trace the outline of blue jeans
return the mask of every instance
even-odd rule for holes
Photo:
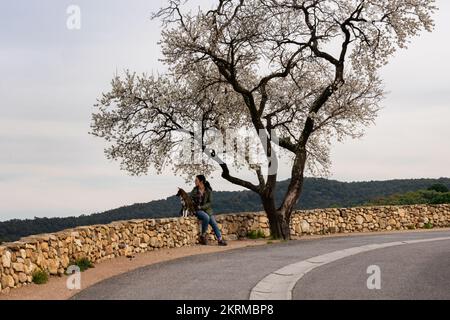
[[[204,211],[200,210],[196,211],[196,216],[201,220],[202,224],[202,231],[201,229],[202,234],[206,234],[208,227],[210,224],[218,240],[222,239],[221,233],[218,226],[214,216],[210,215]]]

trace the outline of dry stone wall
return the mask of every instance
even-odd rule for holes
[[[63,275],[68,266],[77,259],[86,258],[94,263],[120,256],[131,256],[137,253],[166,248],[188,246],[197,244],[200,227],[198,219],[194,217],[187,218],[174,218],[120,221],[105,225],[96,225],[76,228],[55,233],[27,237],[16,242],[3,244],[0,248],[0,292],[7,293],[12,288],[17,288],[32,282],[32,274],[38,270],[44,271],[51,275]],[[426,228],[450,227],[450,205],[413,205],[411,206],[390,206],[308,210],[294,212],[291,221],[291,234],[294,238],[309,235],[360,232],[369,232]],[[244,237],[251,231],[261,230],[266,236],[270,235],[268,221],[264,212],[217,215],[216,219],[226,240],[234,240]],[[215,240],[211,230],[209,238]]]

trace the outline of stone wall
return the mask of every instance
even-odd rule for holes
[[[421,205],[399,206],[362,207],[348,208],[319,209],[303,211],[298,211],[293,214],[291,221],[291,235],[294,236],[325,234],[358,232],[369,232],[399,230],[409,230],[427,228],[437,228],[450,227],[450,204],[442,205]]]
[[[28,237],[16,242],[3,244],[0,248],[0,292],[7,293],[11,288],[20,287],[32,282],[32,274],[37,270],[42,270],[52,275],[63,275],[72,261],[81,258],[87,258],[94,263],[120,256],[131,256],[137,253],[166,248],[194,245],[198,243],[199,225],[197,218],[192,217],[121,221],[105,225],[96,225],[76,228],[55,233]],[[293,214],[291,224],[291,233],[294,238],[305,235],[398,230],[436,227],[450,227],[450,205],[414,205],[412,206],[396,206],[324,209],[297,211]],[[268,220],[263,212],[217,215],[216,219],[226,240],[234,240],[246,236],[251,230],[262,230],[267,237],[269,233]],[[212,232],[209,239],[214,240]]]

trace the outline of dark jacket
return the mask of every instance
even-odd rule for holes
[[[211,215],[213,214],[212,205],[212,191],[207,188],[206,188],[202,199],[202,197],[198,188],[194,187],[190,194],[193,201],[196,206],[198,206],[198,209],[202,210]]]

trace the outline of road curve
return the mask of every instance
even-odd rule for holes
[[[427,232],[400,232],[388,234],[358,235],[299,240],[263,246],[244,248],[222,252],[188,257],[151,265],[105,280],[78,293],[71,299],[165,299],[244,300],[249,299],[251,290],[269,274],[288,265],[329,253],[355,247],[403,241],[450,237],[450,230]],[[450,299],[450,240],[440,240],[378,249],[353,255],[316,268],[302,277],[292,290],[292,299],[389,299],[393,298],[418,299]],[[366,283],[368,277],[367,270],[368,265],[378,265],[381,271],[381,290],[368,290]]]
[[[327,264],[310,273],[308,273],[297,283],[292,292],[292,299],[299,300],[324,299],[349,299],[353,300],[360,299],[368,300],[389,299],[414,300],[450,300],[450,240],[444,240],[395,246],[363,253]],[[380,278],[379,287],[368,289],[367,284],[368,278],[374,274],[374,269],[368,269],[370,265],[378,267]]]

